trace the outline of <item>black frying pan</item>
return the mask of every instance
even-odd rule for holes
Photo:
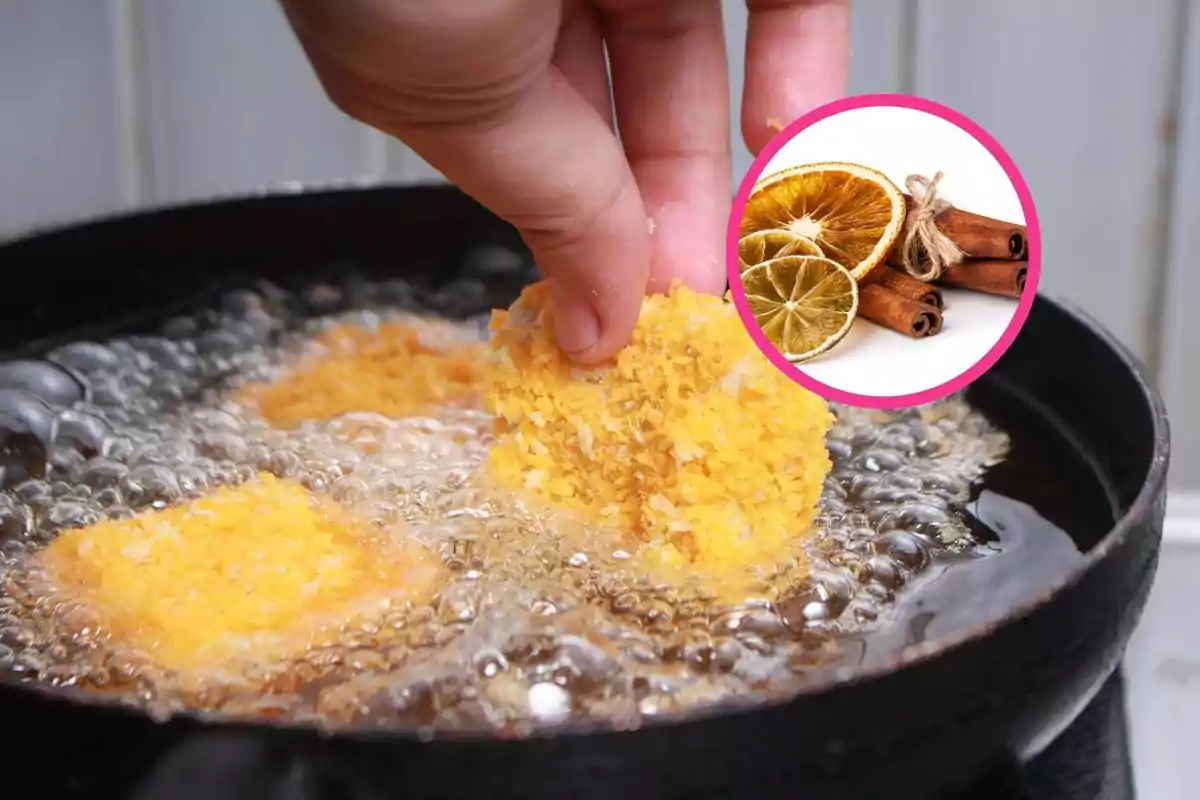
[[[1092,321],[1040,297],[1024,330],[1005,357],[971,389],[970,399],[1011,429],[1027,475],[1001,473],[994,479],[1053,488],[1038,503],[1083,530],[1084,553],[1070,570],[1049,577],[993,621],[933,639],[922,649],[771,706],[709,712],[621,733],[579,729],[515,742],[467,735],[421,741],[410,731],[320,735],[308,729],[203,722],[188,716],[157,724],[142,715],[0,676],[0,786],[33,788],[32,780],[90,797],[100,785],[143,797],[734,797],[933,797],[1034,755],[1071,721],[1114,670],[1142,610],[1154,574],[1162,525],[1168,445],[1165,411],[1135,360]],[[452,189],[420,187],[246,199],[136,215],[36,236],[0,247],[0,352],[32,355],[66,339],[96,338],[149,326],[218,288],[263,277],[288,285],[346,269],[413,276],[436,306],[438,284],[476,261],[480,244],[521,248],[513,231]],[[484,305],[506,305],[530,274],[518,261],[494,275]],[[1071,458],[1044,444],[1051,439],[1069,446]]]

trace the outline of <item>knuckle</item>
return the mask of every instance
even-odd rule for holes
[[[553,15],[532,13],[518,0],[481,0],[467,4],[451,0],[431,0],[417,5],[380,0],[355,0],[334,14],[332,0],[289,0],[290,4],[302,6],[303,14],[294,9],[291,15],[330,102],[357,120],[385,120],[390,128],[422,127],[447,128],[485,124],[518,104],[545,71],[552,59],[555,32]]]
[[[522,232],[531,248],[543,254],[554,254],[577,249],[588,245],[591,239],[608,227],[607,221],[616,213],[625,193],[625,186],[619,182],[615,182],[608,190],[581,197],[577,195],[562,198],[556,202],[549,202],[544,205],[545,210],[517,215],[510,221]]]
[[[337,81],[322,80],[321,84],[327,97],[336,108],[352,118],[361,121],[366,122],[370,116],[368,107],[359,94],[345,84]]]

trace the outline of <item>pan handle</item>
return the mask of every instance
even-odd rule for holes
[[[1024,765],[1015,757],[999,765],[971,789],[952,796],[980,800],[1071,800],[1075,798],[1091,800],[1133,800],[1135,794],[1130,756],[1123,676],[1119,669],[1106,682],[1093,700],[1074,722],[1042,754]]]
[[[955,791],[940,800],[962,800],[967,797],[973,800],[1049,800],[1049,796],[1037,794],[1030,785],[1025,769],[1015,757],[990,770],[964,790]]]

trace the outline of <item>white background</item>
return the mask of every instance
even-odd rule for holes
[[[783,168],[824,161],[841,161],[861,164],[882,172],[904,191],[906,177],[915,173],[931,178],[940,170],[945,174],[938,187],[939,195],[961,209],[1012,222],[1025,223],[1018,195],[998,162],[976,139],[950,122],[924,112],[898,107],[876,107],[851,110],[825,119],[800,132],[777,152],[763,172],[763,178]],[[942,332],[934,336],[915,340],[859,317],[846,338],[820,357],[797,365],[804,373],[836,389],[871,396],[896,396],[924,391],[947,382],[974,366],[1000,338],[1017,308],[1017,300],[943,288],[945,303]]]

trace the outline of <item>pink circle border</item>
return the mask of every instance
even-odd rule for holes
[[[789,378],[827,400],[848,405],[887,410],[933,402],[963,389],[987,372],[1008,349],[1026,322],[1034,301],[1041,274],[1041,231],[1035,205],[1027,184],[1014,161],[997,141],[980,126],[959,112],[928,99],[902,94],[875,93],[844,98],[816,108],[794,121],[777,134],[757,156],[739,186],[727,227],[726,242],[727,275],[733,302],[747,330],[762,353]],[[1025,289],[1018,302],[1018,308],[1000,338],[978,362],[955,378],[921,392],[892,396],[872,396],[841,390],[808,376],[786,359],[767,339],[751,314],[740,278],[738,247],[742,214],[754,185],[777,152],[801,131],[825,119],[847,111],[873,107],[899,107],[923,112],[942,118],[971,135],[996,159],[1017,192],[1028,231],[1029,262]]]

